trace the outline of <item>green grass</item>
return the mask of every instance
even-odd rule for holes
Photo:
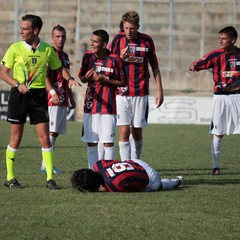
[[[0,186],[0,240],[45,239],[84,239],[113,240],[117,239],[126,240],[132,239],[195,240],[233,240],[240,239],[240,178],[239,135],[224,137],[222,149],[222,171],[220,176],[211,176],[210,150],[211,136],[208,132],[208,126],[182,125],[149,125],[144,131],[144,147],[141,159],[146,161],[160,172],[162,177],[170,178],[182,174],[186,180],[184,186],[176,190],[150,193],[80,193],[71,188],[69,178],[74,170],[87,166],[86,153],[86,145],[80,141],[82,123],[68,122],[68,135],[60,136],[56,144],[55,154],[57,161],[56,166],[67,171],[64,175],[56,175],[56,181],[63,189],[59,191],[51,191],[45,188],[45,175],[38,172],[41,161],[41,154],[34,127],[26,124],[23,140],[17,156],[15,172],[20,183],[24,185],[25,189],[7,189],[2,184],[6,178],[5,159],[5,149],[9,139],[9,124],[0,120],[0,180],[2,187]],[[118,158],[118,147],[116,143],[116,152]]]

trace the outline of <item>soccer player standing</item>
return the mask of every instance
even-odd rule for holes
[[[85,53],[83,57],[81,68],[79,72],[79,77],[83,83],[88,83],[85,95],[84,105],[83,128],[82,142],[87,142],[88,160],[88,166],[92,169],[95,162],[99,160],[98,153],[98,142],[104,145],[104,159],[108,160],[110,159],[114,159],[114,143],[116,123],[116,95],[117,87],[125,86],[126,85],[122,62],[120,58],[115,54],[110,52],[107,48],[109,37],[108,33],[102,29],[93,31],[91,38],[91,51]]]
[[[220,154],[223,135],[240,134],[240,50],[235,45],[238,35],[236,28],[229,26],[222,29],[218,32],[219,36],[220,49],[212,50],[200,59],[192,63],[189,67],[189,71],[198,71],[208,69],[212,69],[214,85],[213,89],[214,93],[213,98],[213,104],[211,126],[210,133],[213,134],[213,138],[211,146],[212,168],[212,175],[220,175]]]
[[[69,87],[80,85],[75,80],[71,79],[70,75],[66,69],[62,67],[61,63],[50,45],[40,40],[39,36],[42,26],[42,20],[39,16],[33,15],[24,15],[22,19],[20,27],[21,41],[14,43],[10,46],[2,60],[2,67],[0,73],[0,77],[7,83],[12,86],[8,104],[8,112],[7,121],[11,123],[10,141],[7,147],[6,154],[7,180],[4,184],[6,187],[13,188],[22,187],[15,177],[14,170],[15,160],[17,151],[21,142],[22,137],[27,115],[30,117],[30,123],[35,125],[36,131],[42,150],[42,157],[46,165],[47,179],[47,188],[52,189],[59,189],[56,183],[53,179],[53,150],[49,138],[49,124],[47,100],[46,83],[45,84],[47,64],[54,70],[57,69],[63,74],[64,78],[69,80]],[[9,73],[12,68],[13,72],[13,75]]]
[[[139,27],[139,16],[136,11],[131,11],[124,14],[120,25],[123,31],[116,35],[110,45],[110,50],[120,56],[124,63],[124,68],[127,82],[127,86],[119,89],[117,97],[117,124],[119,127],[119,147],[121,160],[140,158],[142,150],[143,143],[142,128],[147,126],[148,106],[149,84],[150,74],[148,68],[150,63],[156,84],[156,107],[158,108],[163,102],[163,90],[160,71],[157,58],[155,51],[155,46],[151,37],[138,31]],[[130,134],[132,134],[133,140],[130,145]]]
[[[67,112],[67,108],[70,100],[71,109],[76,107],[76,105],[71,88],[68,87],[68,83],[57,70],[52,70],[48,65],[47,77],[48,101],[49,124],[50,138],[51,145],[55,150],[55,143],[57,138],[59,134],[65,134],[66,132]],[[52,38],[53,48],[61,62],[63,67],[69,71],[70,71],[70,64],[68,54],[64,51],[64,47],[66,39],[66,32],[65,28],[59,25],[55,25],[52,30]],[[59,169],[54,166],[53,172],[56,174],[63,173],[65,172]],[[42,165],[40,171],[42,172],[46,172],[46,167],[44,161],[42,161]]]

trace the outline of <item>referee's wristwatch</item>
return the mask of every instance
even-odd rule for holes
[[[18,88],[20,85],[20,83],[18,83],[13,87]]]

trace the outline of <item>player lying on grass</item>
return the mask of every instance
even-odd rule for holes
[[[76,170],[73,174],[71,178],[72,186],[80,191],[97,192],[99,191],[104,192],[106,191],[111,192],[141,192],[156,191],[172,189],[179,186],[183,183],[183,177],[178,175],[176,179],[162,179],[156,170],[152,168],[145,162],[141,160],[135,159],[133,160],[127,160],[123,161],[113,160],[101,160],[96,162],[93,167],[94,171],[90,169],[86,169]]]

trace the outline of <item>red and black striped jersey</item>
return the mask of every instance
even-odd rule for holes
[[[214,87],[213,89],[215,93],[221,92],[225,90],[224,89],[228,87],[233,83],[240,80],[240,51],[237,47],[236,50],[238,51],[234,54],[230,54],[226,52],[225,52],[223,48],[211,51],[205,55],[199,60],[195,62],[196,64],[196,71],[198,71],[212,68],[213,79],[214,83]]]
[[[103,84],[99,82],[89,81],[87,87],[85,95],[84,106],[84,112],[94,114],[94,113],[109,114],[116,114],[116,94],[117,88],[113,86]],[[125,77],[123,70],[123,65],[122,61],[119,56],[107,50],[107,54],[105,58],[97,58],[94,53],[88,52],[83,56],[82,65],[78,75],[80,79],[80,77],[85,76],[88,70],[93,68],[97,73],[102,74],[109,78],[111,80],[117,80],[121,82],[125,85],[126,84]]]
[[[137,163],[131,160],[122,161],[114,160],[99,160],[94,165],[94,171],[98,173],[103,177],[105,184],[106,189],[110,192],[139,192],[144,191],[147,186],[149,182],[149,178],[144,168]]]
[[[113,52],[120,56],[121,50],[128,46],[129,51],[130,55],[124,62],[124,68],[127,82],[127,86],[124,93],[120,93],[123,95],[130,96],[144,96],[149,94],[149,81],[150,77],[149,68],[149,63],[152,69],[158,67],[158,62],[157,57],[155,51],[155,46],[152,38],[148,35],[138,32],[138,37],[134,40],[128,40],[123,32],[116,35],[110,45],[109,49]]]
[[[69,91],[68,82],[63,78],[61,73],[60,73],[56,70],[50,70],[52,69],[48,66],[47,72],[47,76],[49,79],[52,85],[52,86],[57,93],[60,99],[60,105],[64,106],[68,106],[68,101]],[[61,62],[63,67],[64,67],[68,70],[70,70],[70,66],[68,54],[63,51],[62,52],[58,51],[53,47],[57,55]],[[48,95],[48,106],[53,106],[51,94],[49,92]]]

